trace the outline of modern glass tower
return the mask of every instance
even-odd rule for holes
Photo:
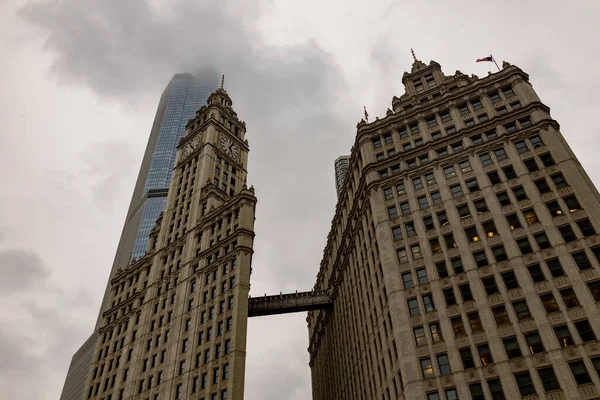
[[[207,101],[209,95],[214,91],[218,81],[214,78],[200,78],[188,73],[174,75],[161,97],[125,221],[106,289],[110,288],[110,281],[118,269],[126,266],[133,260],[141,257],[146,253],[149,235],[158,217],[164,209],[177,151],[177,145],[185,132],[187,123]],[[73,357],[60,400],[82,400],[84,385],[88,374],[92,352],[85,349],[93,350],[97,340],[96,327],[92,335]],[[107,297],[106,291],[101,307],[102,311]]]

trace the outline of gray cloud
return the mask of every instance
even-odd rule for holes
[[[11,249],[0,252],[0,289],[5,293],[20,291],[24,289],[29,289],[35,284],[41,281],[47,277],[49,272],[43,265],[41,260],[37,254],[29,251]]]

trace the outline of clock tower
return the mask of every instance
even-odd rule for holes
[[[187,124],[186,133],[178,146],[177,159],[167,198],[165,210],[152,230],[146,255],[118,271],[111,283],[111,293],[99,332],[101,339],[96,349],[87,399],[99,399],[111,394],[113,399],[170,399],[243,400],[248,308],[256,199],[253,188],[246,188],[248,144],[245,138],[246,127],[233,109],[231,98],[221,85]]]

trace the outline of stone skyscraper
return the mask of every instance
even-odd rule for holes
[[[217,79],[211,80],[205,72],[199,78],[189,74],[176,74],[165,89],[161,97],[125,221],[102,304],[105,304],[111,279],[117,268],[126,266],[131,260],[139,258],[145,254],[147,246],[149,234],[164,207],[177,151],[177,144],[185,132],[186,122],[195,116],[197,110],[206,103],[207,98],[217,85]],[[60,400],[80,400],[83,396],[85,380],[89,371],[91,356],[97,340],[96,330],[73,357]]]
[[[341,191],[314,289],[332,292],[333,310],[310,311],[308,319],[313,400],[423,399],[600,399],[600,306],[600,237],[600,196],[531,84],[528,75],[517,67],[504,62],[502,70],[481,78],[460,73],[445,76],[437,62],[424,63],[415,59],[411,72],[403,74],[404,95],[394,98],[386,117],[369,124],[360,121],[351,154],[347,178]]]
[[[172,399],[243,400],[249,285],[254,234],[253,230],[256,199],[253,188],[246,188],[246,170],[249,147],[245,136],[246,124],[239,120],[226,91],[222,87],[208,97],[208,102],[187,125],[186,133],[178,147],[175,168],[167,196],[165,209],[151,232],[146,254],[128,265],[118,268],[110,283],[109,293],[99,326],[99,339],[93,354],[92,370],[85,391],[86,399],[120,400],[125,399]]]
[[[349,164],[350,156],[344,155],[346,156],[341,156],[336,159],[334,163],[335,176],[336,192],[338,198],[344,183]]]

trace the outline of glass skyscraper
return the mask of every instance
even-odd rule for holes
[[[185,132],[186,124],[207,101],[208,97],[216,88],[218,81],[216,77],[206,78],[212,74],[204,74],[200,77],[185,73],[174,75],[161,97],[125,221],[108,282],[119,268],[126,266],[131,260],[141,258],[146,252],[149,235],[165,205],[167,194],[176,157],[176,147]],[[60,400],[80,400],[84,397],[83,386],[87,377],[92,354],[88,349],[93,349],[98,336],[93,334],[73,357]],[[104,304],[109,286],[108,284],[100,310],[104,309]]]

